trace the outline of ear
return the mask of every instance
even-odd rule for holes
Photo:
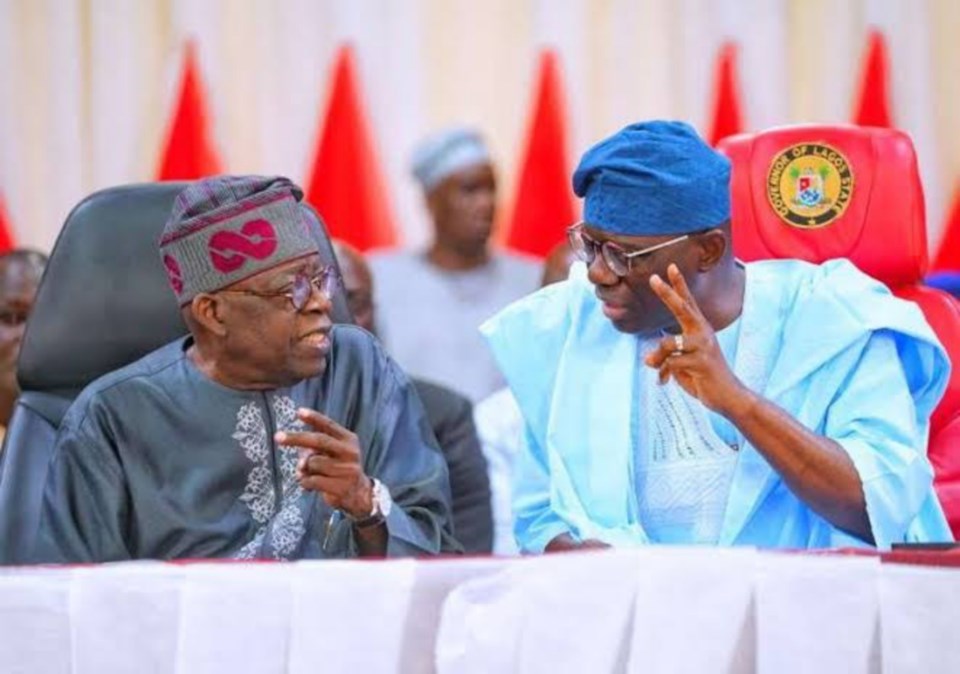
[[[227,331],[225,321],[226,306],[217,295],[201,293],[192,298],[190,312],[194,321],[208,332],[221,337],[225,336]]]
[[[698,235],[698,243],[700,248],[699,271],[704,272],[709,271],[718,265],[725,257],[730,247],[730,240],[728,234],[722,229],[716,228]]]

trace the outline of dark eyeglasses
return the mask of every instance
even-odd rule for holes
[[[314,289],[318,290],[327,300],[331,300],[341,284],[339,275],[333,267],[323,267],[315,274],[311,276],[303,272],[296,274],[291,284],[277,291],[258,291],[242,289],[227,289],[219,291],[267,298],[274,297],[287,297],[297,313],[303,311],[309,302]]]
[[[583,223],[581,222],[568,228],[567,233],[570,246],[575,255],[589,266],[593,263],[599,253],[608,267],[619,277],[623,277],[630,273],[632,262],[635,258],[651,254],[656,251],[688,239],[691,235],[685,234],[647,248],[629,252],[619,245],[611,241],[598,242],[583,231]]]

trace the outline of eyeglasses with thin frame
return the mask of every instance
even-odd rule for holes
[[[597,242],[583,231],[583,221],[570,226],[567,231],[569,243],[575,255],[589,266],[595,261],[598,251],[605,263],[617,276],[622,278],[629,274],[634,259],[647,255],[690,238],[690,234],[685,234],[647,248],[629,252],[618,244],[611,241]]]
[[[294,277],[292,283],[276,291],[259,291],[244,289],[225,289],[218,292],[234,293],[266,298],[277,297],[287,297],[296,312],[302,312],[309,302],[315,288],[330,301],[341,284],[339,275],[333,267],[325,266],[312,276],[305,272],[298,272]]]

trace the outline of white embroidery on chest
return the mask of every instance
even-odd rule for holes
[[[303,490],[296,479],[296,469],[299,453],[297,448],[275,446],[269,437],[261,406],[253,401],[242,406],[238,412],[236,429],[232,437],[238,442],[246,457],[253,465],[247,477],[247,482],[240,499],[248,508],[252,517],[259,525],[254,537],[233,556],[239,559],[250,559],[260,556],[260,551],[277,559],[288,559],[304,536],[305,527]],[[306,427],[296,416],[297,405],[290,397],[279,396],[272,399],[273,415],[277,431],[301,431]],[[275,452],[280,488],[279,509],[274,476],[273,459],[270,452]]]
[[[642,357],[659,344],[658,340],[649,340],[640,344],[637,352],[639,377],[638,401],[640,433],[644,441],[641,450],[635,454],[635,488],[639,518],[652,541],[685,532],[689,543],[715,543],[718,539],[738,454],[714,431],[706,407],[681,389],[674,378],[661,386],[658,372],[644,365]]]

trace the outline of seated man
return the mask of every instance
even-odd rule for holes
[[[452,500],[452,512],[455,536],[467,553],[476,554],[490,553],[492,549],[493,527],[491,512],[490,486],[486,470],[486,465],[472,417],[473,406],[467,398],[444,386],[416,378],[412,379],[448,467]],[[335,242],[334,247],[341,271],[347,302],[357,324],[369,332],[375,335],[376,307],[373,299],[374,281],[363,255],[356,249],[342,242]]]
[[[20,390],[17,379],[16,367],[26,321],[33,306],[38,286],[48,258],[43,254],[34,250],[16,249],[0,256],[0,439],[1,443]]]
[[[284,178],[222,177],[196,182],[179,194],[158,246],[190,334],[92,383],[82,392],[63,419],[46,483],[38,558],[44,561],[91,561],[219,557],[284,559],[429,554],[458,549],[450,533],[450,501],[445,464],[426,428],[422,407],[409,380],[366,332],[351,326],[331,326],[329,302],[339,280],[334,268],[323,266],[298,204],[303,192]]]
[[[776,546],[794,548],[874,545],[883,549],[899,541],[950,540],[950,533],[932,487],[933,472],[924,452],[930,416],[945,388],[949,370],[947,357],[915,305],[893,298],[885,287],[840,259],[818,266],[791,260],[739,264],[731,251],[728,160],[708,147],[687,124],[671,122],[632,124],[585,153],[572,179],[576,193],[585,198],[584,222],[570,229],[571,245],[586,265],[575,264],[569,280],[544,289],[502,311],[483,328],[526,420],[525,448],[518,462],[514,504],[517,540],[523,551],[538,552],[597,546],[660,543]]]

